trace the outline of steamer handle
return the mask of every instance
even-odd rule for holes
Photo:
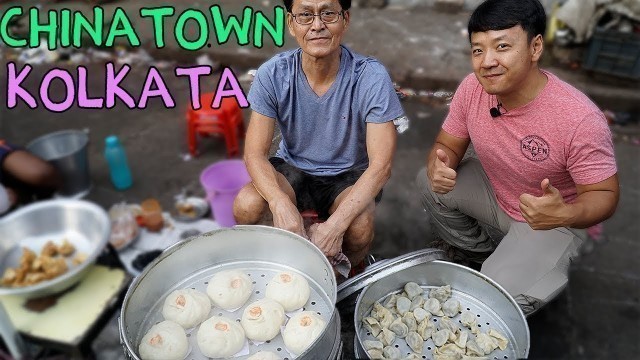
[[[27,358],[27,354],[25,345],[22,338],[13,326],[1,302],[0,305],[0,336],[6,344],[11,355],[15,359],[23,360]]]

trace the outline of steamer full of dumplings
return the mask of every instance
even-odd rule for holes
[[[441,260],[444,254],[437,249],[426,249],[389,260],[342,284],[339,288],[339,301],[360,291],[356,301],[353,321],[355,327],[354,350],[356,358],[453,359],[514,359],[527,358],[530,346],[529,328],[525,316],[516,302],[500,285],[480,272],[461,265]]]
[[[335,276],[332,267],[322,252],[304,238],[283,230],[262,226],[237,226],[215,231],[188,239],[167,249],[134,280],[127,292],[118,321],[121,341],[126,357],[133,359],[205,359],[232,358],[256,360],[263,359],[323,359],[332,360],[341,358],[340,319],[335,306],[337,293]]]

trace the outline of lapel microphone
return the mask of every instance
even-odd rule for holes
[[[499,101],[496,107],[494,107],[490,108],[490,115],[494,118],[496,118],[502,115],[500,110],[502,107],[501,101],[500,103]]]

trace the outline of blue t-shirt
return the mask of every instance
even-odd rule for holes
[[[339,71],[334,82],[326,93],[319,97],[311,88],[302,69],[300,48],[279,54],[262,65],[258,70],[248,95],[252,110],[276,120],[282,134],[282,138],[276,156],[307,173],[320,176],[336,175],[350,169],[364,169],[368,167],[368,158],[366,148],[366,122],[383,123],[403,116],[403,110],[386,69],[377,60],[359,55],[342,46]]]

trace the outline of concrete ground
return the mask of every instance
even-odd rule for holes
[[[603,109],[630,112],[637,124],[613,127],[622,194],[617,212],[605,225],[606,242],[588,244],[583,256],[571,266],[571,278],[568,288],[553,302],[529,319],[531,334],[531,359],[631,359],[640,353],[637,337],[640,319],[640,269],[638,264],[640,225],[640,165],[638,157],[640,130],[637,126],[640,96],[638,83],[568,68],[556,60],[562,59],[561,50],[548,50],[546,67],[588,94]],[[166,109],[158,99],[152,100],[146,110],[130,110],[120,104],[111,110],[90,110],[74,108],[64,113],[53,113],[40,109],[33,110],[23,105],[11,110],[0,108],[0,136],[16,143],[25,144],[43,134],[64,129],[89,129],[91,141],[89,155],[93,188],[87,198],[107,208],[118,201],[139,202],[149,197],[158,198],[165,209],[171,208],[174,196],[184,188],[196,195],[204,195],[198,180],[200,172],[208,165],[226,157],[222,139],[205,139],[200,142],[201,156],[186,161],[185,111],[188,98],[187,81],[173,77],[171,68],[162,73],[178,105],[173,109]],[[345,42],[356,51],[378,57],[399,84],[419,90],[454,90],[458,82],[469,72],[467,39],[464,30],[469,13],[440,14],[427,7],[405,8],[396,6],[392,9],[353,9],[351,28]],[[409,130],[400,137],[391,180],[385,187],[384,197],[377,210],[375,254],[388,258],[429,246],[432,239],[428,218],[421,207],[413,186],[415,175],[422,165],[447,110],[443,103],[413,99],[404,102],[405,111],[412,122]],[[190,64],[196,56],[206,53],[213,59],[236,69],[238,74],[255,67],[281,49],[266,45],[262,49],[240,48],[231,44],[213,46],[197,53],[188,53],[169,43],[166,49],[152,51],[155,57]],[[112,134],[118,135],[126,147],[134,178],[133,188],[122,192],[115,190],[109,182],[107,165],[102,155],[105,137]],[[123,358],[113,321],[93,344],[99,358],[110,359]],[[104,92],[104,65],[99,63],[89,64],[89,93],[97,97]],[[134,94],[139,94],[149,64],[132,64],[133,68],[124,85]],[[54,66],[73,69],[72,65],[57,63],[35,67],[23,85],[34,93],[45,72]],[[119,5],[131,12],[144,5],[164,3],[139,0],[104,5],[107,10]],[[232,0],[216,1],[228,12],[238,13],[245,3]],[[63,2],[44,6],[86,7],[86,2]],[[200,82],[204,89],[213,90],[217,79],[212,76]],[[149,42],[150,30],[141,26],[140,34],[144,44]],[[276,2],[267,0],[255,6],[259,8],[273,6]],[[6,74],[0,73],[0,87],[6,89]],[[210,4],[196,1],[188,6],[203,7]],[[294,47],[292,39],[287,37],[285,48]],[[51,94],[59,94],[58,88],[52,88]],[[0,66],[5,70],[6,56]],[[176,8],[187,6],[181,2]]]

